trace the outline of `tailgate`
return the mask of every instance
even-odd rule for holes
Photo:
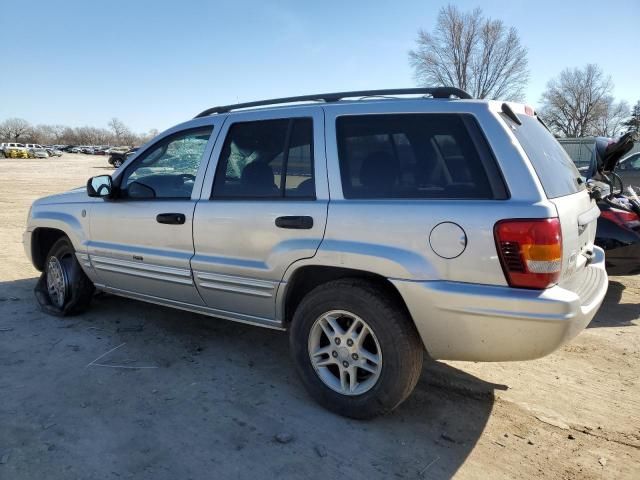
[[[596,232],[597,221],[600,211],[595,202],[585,190],[571,195],[549,200],[556,206],[561,225],[563,248],[562,271],[559,284],[568,281],[577,273],[579,273],[587,266],[592,254]]]

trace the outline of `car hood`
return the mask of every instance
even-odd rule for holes
[[[86,192],[86,186],[81,186],[65,192],[40,198],[34,202],[33,206],[67,203],[73,203],[86,202],[90,200]]]

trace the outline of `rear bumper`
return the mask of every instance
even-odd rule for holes
[[[573,338],[585,328],[596,314],[606,294],[608,283],[603,251],[596,247],[593,261],[571,285],[556,286],[541,291],[443,281],[419,282],[392,280],[404,299],[426,349],[432,358],[447,360],[486,361],[510,361],[535,359],[549,354]]]

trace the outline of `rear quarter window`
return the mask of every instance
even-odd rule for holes
[[[569,195],[582,191],[586,188],[580,173],[567,153],[560,144],[537,118],[529,115],[518,115],[523,125],[518,125],[503,114],[503,119],[509,126],[528,157],[541,183],[547,197],[551,199]]]
[[[339,117],[336,122],[340,169],[344,197],[348,199],[437,198],[468,199],[490,199],[507,197],[504,185],[499,185],[501,177],[473,118],[458,114],[430,114],[380,114],[345,116]]]

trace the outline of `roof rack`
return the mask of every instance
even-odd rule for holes
[[[465,91],[461,89],[453,87],[436,87],[432,88],[413,88],[369,90],[316,94],[292,97],[288,97],[235,104],[210,108],[198,114],[195,118],[199,118],[214,114],[226,113],[233,110],[254,107],[281,104],[308,101],[323,101],[327,103],[338,101],[345,98],[358,97],[368,97],[398,95],[429,95],[433,98],[444,99],[454,96],[460,99],[472,99],[471,95]]]

